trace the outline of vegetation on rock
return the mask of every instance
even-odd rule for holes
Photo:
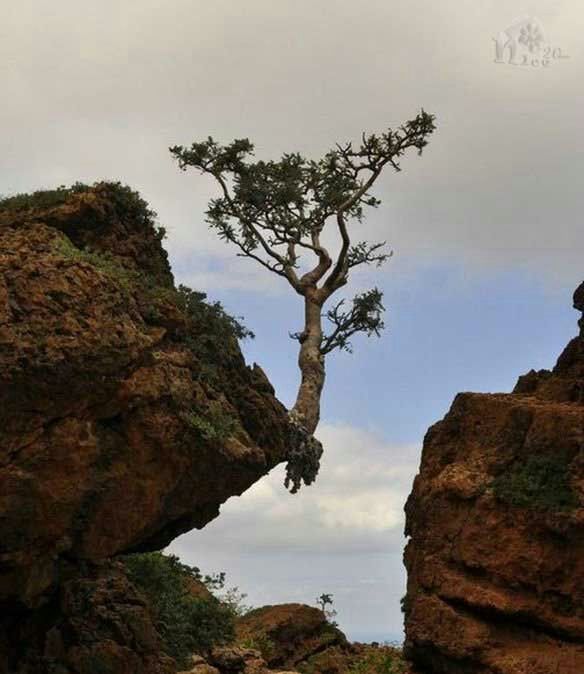
[[[575,494],[570,485],[570,475],[569,462],[564,453],[553,454],[531,455],[524,461],[517,462],[506,472],[496,478],[493,483],[495,495],[502,501],[516,507],[530,508],[547,511],[560,510],[572,508],[578,504]]]
[[[73,196],[96,190],[103,192],[119,217],[145,227],[154,227],[160,241],[166,237],[166,229],[156,224],[157,214],[141,196],[138,192],[119,182],[98,181],[91,186],[85,183],[77,182],[68,187],[63,185],[53,189],[40,190],[30,193],[22,193],[0,198],[0,212],[8,211],[12,212],[49,209],[63,205]]]
[[[213,576],[203,576],[198,568],[181,563],[176,556],[154,552],[130,555],[123,559],[130,579],[146,596],[155,616],[157,628],[162,638],[166,652],[177,660],[180,666],[186,666],[192,653],[205,653],[215,646],[232,642],[235,636],[234,627],[235,614],[233,608],[211,595],[204,597],[194,595],[189,585],[193,582],[202,583],[209,589],[221,589],[224,584],[224,573]]]
[[[44,209],[59,206],[65,203],[72,195],[87,192],[90,186],[81,182],[77,182],[70,187],[60,186],[55,189],[38,190],[30,193],[21,193],[0,198],[0,212],[5,211],[18,211],[34,209]]]
[[[349,669],[347,674],[404,674],[406,671],[406,664],[399,650],[391,647],[380,647],[378,648],[371,648]]]

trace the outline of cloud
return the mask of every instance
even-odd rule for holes
[[[222,508],[220,517],[200,531],[194,531],[176,540],[169,548],[186,562],[198,565],[206,571],[226,570],[229,584],[237,585],[248,594],[248,602],[254,605],[296,601],[313,604],[316,596],[324,591],[333,593],[341,627],[354,639],[400,639],[402,624],[399,599],[404,594],[405,574],[401,559],[403,548],[403,507],[418,465],[419,446],[393,446],[373,431],[340,424],[324,423],[317,432],[325,447],[323,464],[316,484],[292,496],[284,491],[282,467],[273,471],[241,496],[230,499]]]
[[[121,3],[105,0],[88,12],[72,1],[23,0],[6,11],[0,29],[0,73],[3,83],[2,128],[6,130],[0,162],[1,192],[11,192],[80,179],[119,178],[142,190],[169,227],[172,259],[178,267],[189,263],[196,252],[227,266],[231,274],[196,272],[192,277],[199,283],[227,283],[271,292],[273,281],[230,266],[234,252],[217,240],[204,223],[205,204],[215,191],[211,182],[195,174],[180,174],[168,155],[167,146],[213,135],[223,142],[246,135],[256,142],[258,158],[271,158],[293,150],[317,158],[338,141],[359,138],[361,130],[381,130],[413,116],[421,106],[438,115],[438,130],[423,158],[406,159],[403,173],[383,175],[377,191],[384,204],[369,220],[362,237],[387,239],[399,256],[414,261],[458,264],[473,272],[492,274],[513,266],[548,281],[574,285],[582,271],[578,253],[584,245],[579,178],[583,170],[584,142],[580,129],[584,59],[577,29],[583,17],[584,7],[572,2],[537,2],[534,10],[551,42],[570,56],[543,68],[494,64],[494,37],[521,13],[499,0],[469,8],[453,0],[437,3],[414,0],[397,11],[384,0],[369,1],[366,11],[349,0],[334,3],[249,1],[244,8],[228,0]]]
[[[230,499],[222,508],[220,517],[204,530],[195,534],[199,543],[238,549],[254,550],[275,549],[285,550],[292,555],[309,550],[348,553],[359,551],[387,551],[393,545],[401,546],[401,535],[403,527],[403,507],[417,468],[419,447],[394,447],[384,442],[375,433],[341,424],[323,424],[317,433],[326,448],[317,484],[293,496],[286,493],[283,486],[283,467],[276,469],[241,496]]]

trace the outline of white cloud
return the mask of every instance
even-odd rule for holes
[[[313,604],[316,596],[324,591],[333,592],[341,626],[354,639],[400,639],[402,618],[399,601],[404,592],[405,574],[401,560],[403,547],[403,507],[418,465],[420,448],[415,446],[395,446],[384,441],[377,433],[341,424],[323,423],[317,432],[325,447],[325,454],[320,474],[315,484],[292,496],[284,491],[282,466],[258,482],[240,497],[231,499],[222,507],[221,516],[201,531],[194,531],[176,540],[169,549],[185,560],[206,570],[226,570],[229,582],[249,593],[248,601],[253,605],[295,601]]]
[[[258,157],[271,158],[295,150],[316,158],[339,141],[402,122],[423,106],[438,115],[438,130],[423,158],[407,159],[403,174],[383,176],[378,189],[383,203],[363,233],[386,240],[406,259],[457,262],[486,273],[512,267],[570,285],[581,279],[580,251],[584,245],[579,178],[582,174],[583,138],[580,129],[584,52],[577,34],[584,8],[570,1],[536,2],[533,11],[542,20],[549,38],[571,56],[547,69],[495,65],[493,37],[522,12],[500,0],[469,7],[453,0],[437,3],[413,0],[396,11],[387,0],[372,0],[365,11],[351,0],[338,0],[334,3],[249,1],[240,7],[228,0],[121,3],[108,0],[92,7],[90,16],[71,0],[54,3],[25,0],[9,7],[0,26],[0,73],[4,85],[0,124],[6,131],[0,163],[1,193],[82,179],[119,178],[141,189],[169,227],[172,258],[179,267],[196,252],[218,261],[232,260],[234,252],[217,240],[204,223],[205,203],[216,192],[211,182],[194,173],[180,174],[168,155],[167,146],[213,135],[223,142],[246,135],[256,142]],[[274,283],[228,263],[229,274],[204,270],[193,274],[195,282],[271,290]]]
[[[287,494],[283,486],[284,471],[282,465],[257,483],[241,496],[230,499],[222,508],[221,515],[203,531],[192,534],[199,542],[232,548],[243,546],[247,549],[285,549],[292,554],[313,547],[319,550],[336,550],[340,553],[366,549],[387,550],[398,541],[400,546],[403,526],[403,507],[417,468],[419,447],[396,447],[386,444],[374,433],[340,424],[323,424],[317,433],[325,448],[320,474],[315,485],[303,489],[296,495]]]

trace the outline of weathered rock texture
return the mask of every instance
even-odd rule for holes
[[[340,630],[330,624],[321,610],[301,604],[283,604],[263,607],[254,610],[242,617],[237,623],[237,634],[240,641],[262,646],[264,656],[271,667],[285,669],[295,669],[326,650],[338,646],[349,647],[347,640]]]
[[[206,659],[198,655],[192,655],[192,668],[178,674],[298,674],[298,672],[286,671],[277,671],[269,669],[259,650],[235,646],[220,647],[213,649]]]
[[[255,609],[238,620],[236,628],[238,641],[261,649],[263,657],[271,668],[297,671],[303,674],[348,674],[355,671],[364,674],[377,674],[384,672],[405,673],[400,652],[393,648],[385,646],[349,643],[343,633],[328,621],[321,610],[301,604],[282,604]]]
[[[45,209],[0,210],[0,607],[0,672],[34,671],[22,668],[22,657],[35,649],[51,661],[46,670],[67,674],[93,672],[79,663],[82,656],[64,652],[92,617],[79,597],[89,582],[106,602],[105,614],[123,612],[126,618],[101,616],[120,650],[104,672],[164,672],[165,661],[152,665],[148,618],[130,592],[115,587],[121,580],[102,578],[94,566],[121,553],[161,548],[181,533],[206,524],[218,514],[220,503],[241,493],[286,456],[287,415],[259,367],[247,368],[234,337],[220,338],[206,324],[193,321],[176,298],[172,277],[156,229],[127,195],[108,184],[70,195],[63,203]],[[126,606],[137,618],[129,620],[142,636],[128,637]],[[33,625],[36,635],[27,648],[19,640]],[[124,660],[121,654],[126,646],[135,653]],[[64,638],[54,636],[67,621]]]
[[[409,577],[406,601],[406,653],[420,674],[582,674],[584,664],[584,320],[580,320],[581,334],[569,343],[553,371],[531,372],[520,379],[513,393],[492,395],[466,393],[458,395],[445,419],[433,426],[426,435],[420,471],[406,507],[406,533],[411,537],[404,555]],[[575,294],[575,307],[584,312],[584,283]]]

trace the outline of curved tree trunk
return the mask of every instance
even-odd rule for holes
[[[325,379],[324,355],[320,351],[323,337],[321,313],[323,300],[316,289],[309,289],[305,296],[305,327],[301,337],[301,344],[298,362],[301,373],[301,381],[296,401],[290,413],[291,418],[300,425],[311,435],[316,431],[320,416],[320,401]]]

